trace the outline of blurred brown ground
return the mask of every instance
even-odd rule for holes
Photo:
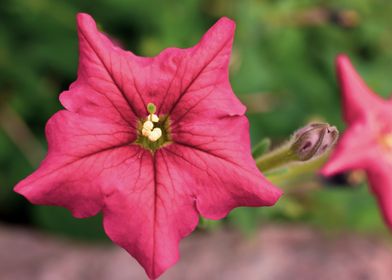
[[[169,280],[266,280],[338,280],[342,279],[377,280],[392,280],[392,246],[387,240],[350,234],[328,237],[318,231],[306,227],[269,225],[257,232],[253,237],[245,238],[240,233],[221,230],[209,233],[195,233],[181,243],[181,259],[178,264],[164,274],[160,279]],[[121,249],[110,245],[87,245],[54,237],[24,229],[0,226],[0,280],[11,280],[135,280],[147,279],[141,267]]]

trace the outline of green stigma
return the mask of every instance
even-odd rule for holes
[[[151,114],[155,114],[156,110],[156,108],[155,104],[151,103],[148,103],[147,106],[147,111]]]

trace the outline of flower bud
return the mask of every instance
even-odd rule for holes
[[[311,123],[300,129],[294,133],[293,138],[293,144],[291,145],[291,149],[296,155],[300,161],[306,161],[322,154],[331,148],[336,142],[339,134],[337,128],[325,123]]]

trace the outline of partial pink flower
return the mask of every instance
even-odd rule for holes
[[[102,211],[105,231],[111,239],[137,259],[151,279],[155,279],[179,259],[178,244],[181,239],[191,233],[197,225],[199,215],[212,219],[224,218],[235,206],[269,206],[275,204],[282,192],[269,183],[258,170],[250,152],[249,127],[244,107],[234,95],[228,80],[228,67],[235,26],[234,22],[223,17],[207,32],[196,46],[188,49],[169,48],[152,58],[139,57],[114,45],[106,36],[98,31],[95,22],[89,15],[79,14],[77,18],[80,50],[78,77],[69,90],[61,93],[60,100],[65,109],[55,114],[47,123],[48,154],[38,170],[15,186],[15,191],[23,195],[34,204],[65,206],[78,218],[89,217]]]
[[[340,55],[337,59],[337,70],[342,92],[344,111],[344,119],[348,126],[331,157],[320,173],[326,176],[330,176],[344,171],[360,169],[366,172],[372,191],[376,196],[385,220],[388,225],[392,228],[392,105],[391,100],[385,100],[376,95],[364,82],[352,66],[348,57],[344,55]]]

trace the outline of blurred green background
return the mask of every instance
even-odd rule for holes
[[[2,0],[0,10],[0,219],[2,223],[21,224],[76,238],[94,240],[103,238],[99,216],[83,220],[74,219],[66,210],[53,207],[33,206],[12,191],[13,186],[37,167],[45,152],[44,125],[52,114],[61,108],[58,99],[59,93],[67,88],[76,78],[78,56],[75,14],[81,11],[91,14],[106,33],[120,41],[123,46],[139,55],[152,56],[169,46],[188,47],[194,45],[205,31],[221,16],[227,16],[235,20],[237,25],[231,68],[231,80],[234,91],[248,107],[253,144],[265,137],[271,137],[274,144],[283,141],[295,130],[311,120],[323,120],[344,129],[340,112],[339,94],[334,71],[334,58],[339,53],[347,53],[368,84],[384,97],[392,87],[392,3],[388,0],[336,0],[332,1],[310,0],[198,0],[170,1],[148,0],[141,1],[123,0],[100,1]],[[203,221],[200,228],[210,230],[222,225],[238,228],[247,233],[264,223],[307,223],[331,232],[356,231],[378,234],[386,233],[373,197],[369,194],[365,183],[347,184],[347,175],[328,182],[314,178],[283,185],[288,193],[274,208],[236,209],[226,220],[219,222]]]

